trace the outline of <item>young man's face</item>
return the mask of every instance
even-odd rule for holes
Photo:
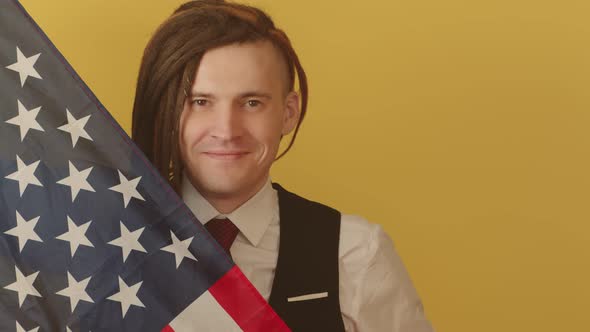
[[[195,80],[184,107],[180,121],[180,149],[186,172],[194,186],[206,197],[220,199],[237,195],[253,195],[264,183],[272,163],[276,157],[281,136],[287,134],[296,126],[299,116],[299,101],[296,93],[287,91],[287,75],[286,66],[278,50],[268,40],[253,43],[233,44],[214,49],[205,53],[197,71]]]

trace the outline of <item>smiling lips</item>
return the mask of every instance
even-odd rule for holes
[[[240,151],[205,151],[207,152],[203,152],[203,154],[210,158],[222,160],[235,160],[240,158],[248,154],[248,152]]]

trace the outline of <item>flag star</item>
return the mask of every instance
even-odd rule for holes
[[[78,194],[81,189],[88,191],[95,192],[92,186],[88,183],[87,179],[93,167],[90,167],[82,171],[78,171],[74,165],[69,161],[69,169],[70,175],[67,177],[57,182],[59,184],[66,185],[71,187],[72,202],[74,201]]]
[[[36,178],[34,174],[40,162],[40,160],[27,165],[22,161],[17,154],[17,171],[5,177],[6,178],[11,180],[18,181],[19,185],[20,196],[22,197],[23,193],[29,184],[38,186],[43,187],[38,178]]]
[[[123,196],[124,204],[126,208],[129,202],[132,197],[146,201],[137,190],[136,188],[141,178],[141,176],[131,180],[129,180],[119,171],[118,171],[120,182],[120,184],[108,189],[121,193]]]
[[[92,247],[94,247],[85,234],[87,231],[91,223],[91,221],[86,222],[86,223],[79,226],[74,223],[69,216],[67,216],[68,226],[68,231],[55,238],[64,241],[70,242],[71,254],[72,258],[77,250],[78,246],[82,245]]]
[[[88,121],[90,117],[90,115],[84,117],[79,119],[75,119],[68,109],[66,109],[67,114],[67,118],[68,124],[62,126],[57,128],[58,129],[67,132],[71,135],[72,144],[74,148],[79,138],[82,137],[91,141],[94,141],[89,135],[84,128]]]
[[[143,227],[132,232],[131,233],[121,221],[121,236],[107,243],[109,244],[121,247],[123,254],[123,262],[125,262],[128,256],[132,250],[140,251],[145,253],[147,252],[138,240],[145,228]]]
[[[121,303],[122,314],[123,318],[124,318],[130,306],[133,305],[145,308],[145,305],[141,302],[137,296],[137,293],[140,287],[141,287],[142,281],[132,286],[128,286],[120,276],[119,279],[119,292],[107,298],[108,299]]]
[[[160,249],[169,252],[175,255],[176,264],[176,268],[178,268],[180,264],[184,257],[197,261],[197,260],[188,249],[194,237],[194,236],[186,239],[182,241],[178,239],[172,231],[170,231],[173,244]]]
[[[19,332],[37,332],[39,329],[39,327],[34,328],[28,331],[25,330],[17,321],[16,324],[16,331]]]
[[[18,109],[19,115],[4,122],[19,126],[20,130],[21,141],[23,141],[27,133],[32,129],[44,132],[44,130],[37,121],[36,118],[38,114],[41,109],[41,106],[31,110],[27,110],[21,102],[17,99]]]
[[[55,294],[65,296],[70,298],[70,304],[71,312],[74,311],[79,301],[84,301],[94,303],[92,299],[88,294],[85,289],[86,289],[91,277],[85,279],[78,282],[68,271],[68,287]]]
[[[21,253],[28,240],[31,240],[39,242],[43,242],[42,240],[34,230],[38,221],[40,217],[37,217],[27,221],[22,217],[18,211],[16,211],[17,226],[6,231],[3,233],[14,236],[18,238],[19,250]]]
[[[19,73],[21,83],[21,87],[24,87],[26,80],[29,76],[39,79],[43,79],[39,74],[34,67],[35,64],[41,54],[39,53],[29,57],[26,57],[17,46],[16,48],[17,56],[17,62],[13,64],[5,67]]]
[[[35,272],[28,276],[24,276],[20,270],[15,265],[16,275],[16,281],[9,285],[3,287],[3,288],[14,291],[18,293],[19,307],[21,306],[25,299],[27,295],[42,297],[40,293],[34,288],[33,284],[39,272],[39,271]]]

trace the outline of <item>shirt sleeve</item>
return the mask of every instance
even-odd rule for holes
[[[384,331],[399,332],[433,332],[431,325],[425,316],[422,303],[412,283],[408,273],[400,257],[395,250],[392,241],[379,225],[369,224],[370,228],[367,241],[358,250],[364,253],[358,276],[351,287],[357,288],[351,302],[351,326],[347,327],[348,332],[380,332]]]

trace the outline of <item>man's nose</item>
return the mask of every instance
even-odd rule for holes
[[[243,128],[243,121],[241,112],[232,105],[225,105],[217,109],[215,113],[214,128],[212,132],[212,136],[219,139],[227,140],[231,140],[241,136]]]

